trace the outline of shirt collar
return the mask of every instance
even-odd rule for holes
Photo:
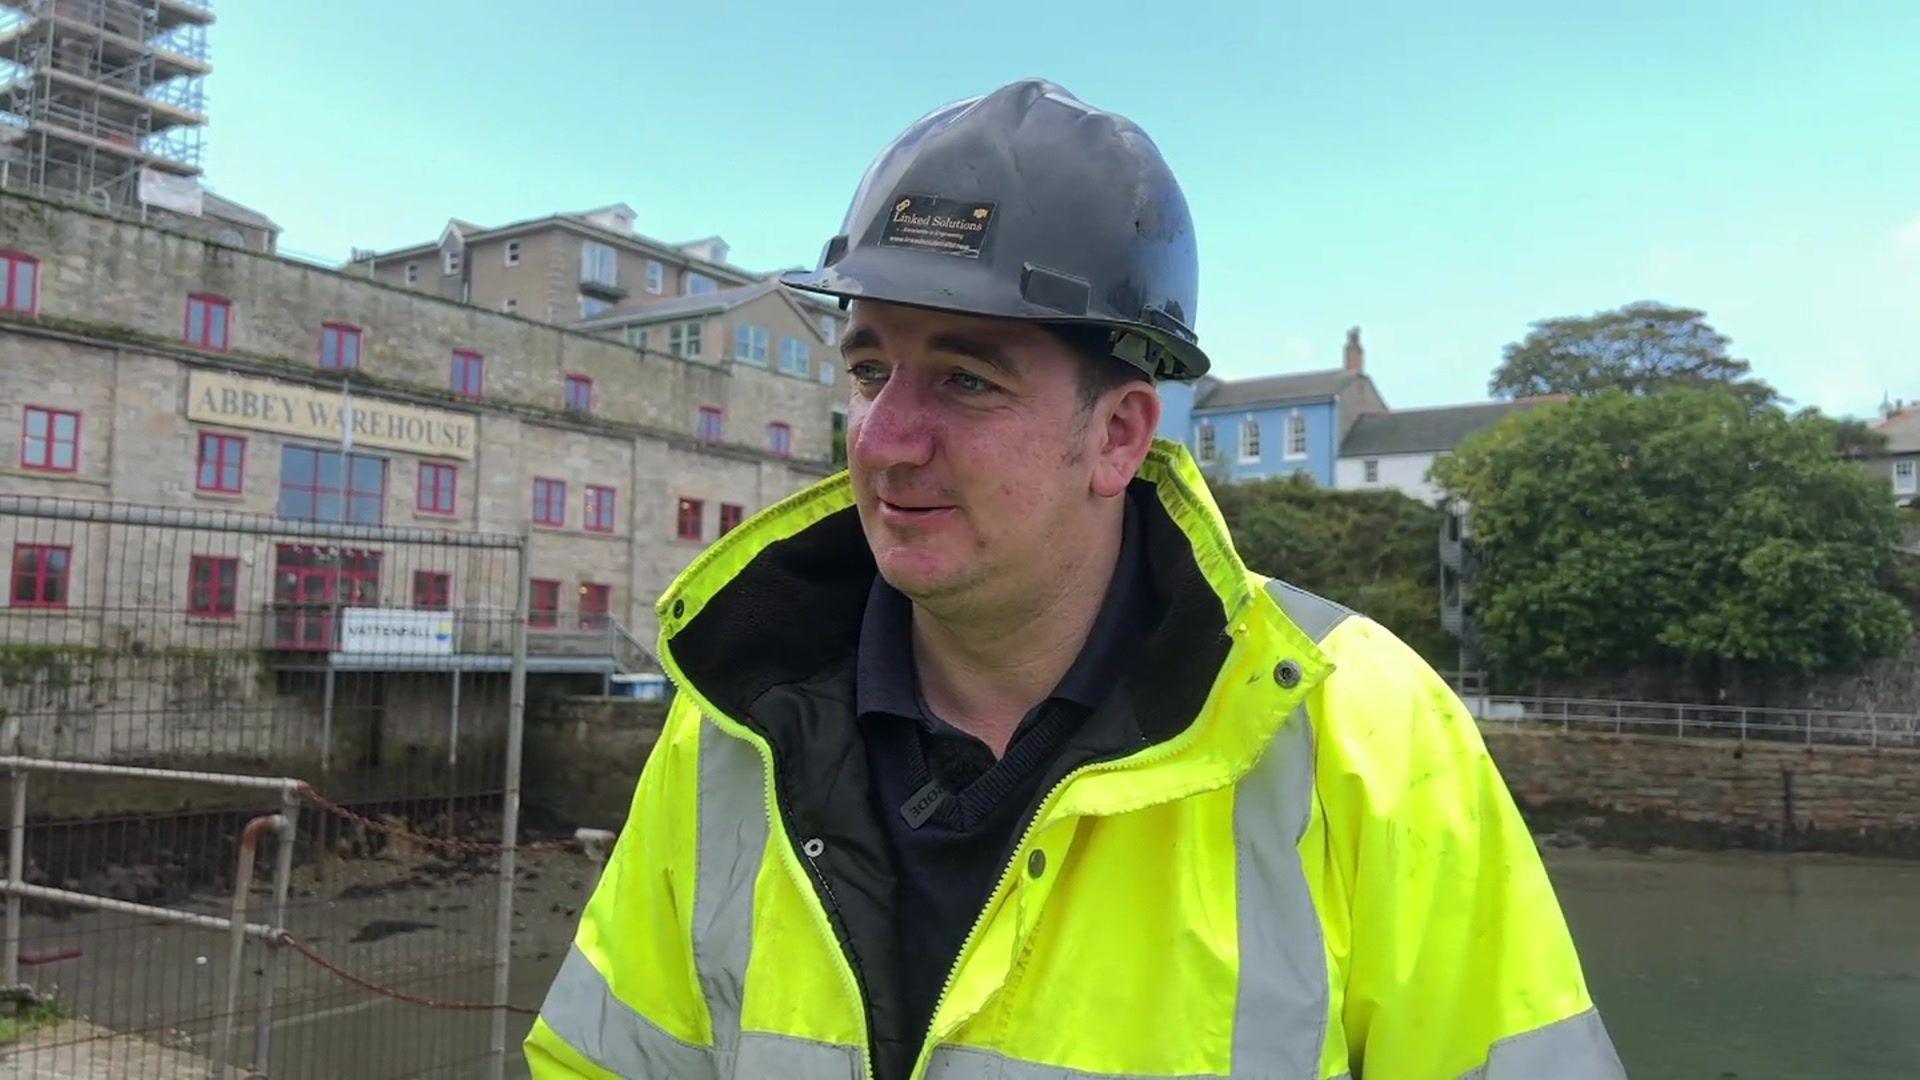
[[[1124,503],[1122,540],[1115,570],[1094,623],[1078,655],[1049,697],[1096,709],[1119,682],[1132,648],[1152,629],[1154,614],[1153,590],[1138,511],[1130,492]],[[912,651],[912,602],[876,574],[864,610],[857,650],[855,689],[855,710],[859,716],[881,713],[917,719],[924,724],[935,720],[922,705]]]

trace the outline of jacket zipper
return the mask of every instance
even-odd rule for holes
[[[932,1014],[938,1015],[952,989],[958,973],[974,947],[989,913],[1001,903],[1018,866],[1024,862],[1023,855],[1029,841],[1051,810],[1058,794],[1072,782],[1084,776],[1127,766],[1149,765],[1179,752],[1194,735],[1191,726],[1178,737],[1131,754],[1087,763],[1070,772],[1049,789],[1040,806],[1023,831],[987,902],[980,910],[949,970]],[[911,1080],[922,1080],[934,1049],[949,1034],[973,1014],[968,1015],[936,1032],[930,1029],[911,1075]]]

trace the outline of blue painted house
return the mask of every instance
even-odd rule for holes
[[[1349,332],[1343,368],[1234,380],[1204,377],[1191,383],[1168,383],[1161,385],[1162,413],[1159,434],[1186,444],[1210,479],[1231,481],[1250,480],[1304,473],[1319,485],[1333,488],[1341,443],[1360,415],[1387,410],[1364,367],[1364,355],[1356,329]]]

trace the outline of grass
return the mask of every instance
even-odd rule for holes
[[[48,999],[33,1005],[11,1016],[0,1016],[0,1045],[12,1044],[38,1028],[58,1023],[68,1017],[68,1010],[56,1000]]]

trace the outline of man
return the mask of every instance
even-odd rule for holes
[[[818,269],[785,283],[848,301],[849,471],[782,502],[713,546],[660,599],[661,655],[680,692],[636,792],[631,815],[526,1047],[536,1076],[985,1078],[1152,1077],[1578,1078],[1622,1077],[1535,850],[1462,705],[1425,664],[1378,624],[1244,568],[1191,458],[1153,435],[1160,414],[1153,379],[1198,377],[1208,365],[1193,333],[1197,264],[1188,208],[1155,146],[1136,126],[1043,82],[1024,82],[930,113],[873,164]]]

